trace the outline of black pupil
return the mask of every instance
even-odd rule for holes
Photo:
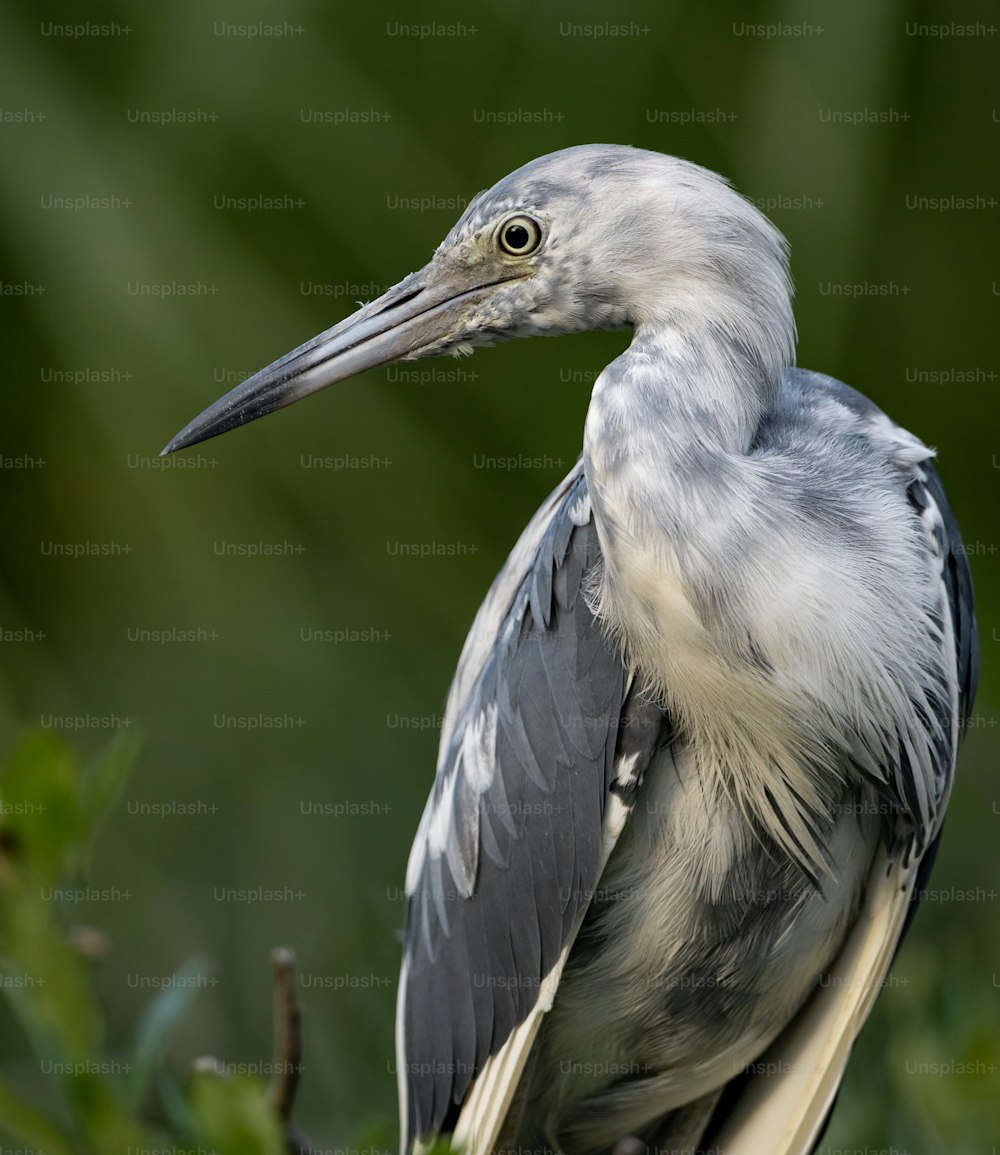
[[[518,250],[525,248],[529,244],[530,236],[527,228],[522,225],[516,224],[508,227],[505,234],[505,238],[508,245],[511,249]]]

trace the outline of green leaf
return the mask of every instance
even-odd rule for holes
[[[68,944],[60,915],[61,899],[77,897],[73,889],[59,885],[66,866],[77,858],[82,828],[78,797],[81,775],[75,756],[64,744],[48,733],[33,733],[19,745],[1,775],[4,809],[0,854],[0,968],[14,980],[3,985],[11,1007],[39,1058],[63,1064],[84,1062],[95,1054],[103,1032],[103,1022],[84,962]]]
[[[52,1097],[62,1096],[66,1112],[78,1129],[72,1139],[48,1122],[42,1112],[0,1082],[0,1129],[48,1155],[92,1155],[165,1146],[145,1129],[138,1116],[167,1051],[170,1034],[200,988],[206,962],[197,956],[187,961],[148,1006],[139,1026],[134,1057],[107,1058],[99,1050],[105,1025],[85,961],[67,942],[62,913],[66,906],[87,900],[90,888],[75,886],[71,876],[84,863],[103,819],[119,796],[136,753],[136,738],[120,735],[82,771],[74,754],[50,734],[33,734],[23,741],[2,773],[3,807],[0,829],[0,971],[12,979],[1,986],[37,1057],[50,1062]],[[173,1117],[205,1147],[211,1146],[221,1155],[284,1155],[284,1141],[266,1092],[251,1080],[202,1075],[193,1080],[189,1102],[180,1102],[167,1081],[167,1099]]]
[[[62,874],[75,854],[81,835],[81,821],[77,793],[80,771],[76,758],[68,748],[50,733],[36,732],[27,737],[14,751],[0,778],[0,795],[4,801],[2,855],[0,862],[0,885],[6,868],[29,862],[40,884],[51,883]]]
[[[154,1078],[168,1050],[171,1033],[196,997],[203,982],[208,965],[204,956],[195,955],[184,963],[174,974],[169,985],[162,989],[146,1008],[139,1023],[133,1061],[134,1068],[128,1087],[129,1100],[134,1109],[138,1109],[148,1094]]]
[[[84,852],[88,857],[101,826],[122,793],[138,754],[140,739],[137,733],[120,731],[86,766],[80,778],[78,795],[82,837],[85,841]]]
[[[263,1089],[254,1081],[245,1077],[225,1078],[213,1073],[199,1073],[194,1078],[191,1091],[199,1141],[215,1148],[220,1155],[286,1155],[286,1149],[278,1121]]]
[[[120,1081],[120,1070],[131,1065],[126,1059],[123,1063],[114,1060],[90,1060],[84,1065],[87,1069],[82,1073],[69,1076],[65,1084],[67,1098],[95,1151],[103,1153],[138,1151],[155,1146],[151,1136],[119,1099],[119,1095],[112,1089],[111,1078]]]
[[[46,1155],[79,1155],[76,1145],[63,1131],[49,1122],[41,1112],[27,1103],[4,1083],[0,1080],[0,1128],[13,1138]]]

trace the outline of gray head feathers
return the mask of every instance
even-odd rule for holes
[[[541,223],[544,236],[525,276],[503,285],[464,335],[464,349],[510,336],[530,336],[599,328],[668,326],[689,334],[708,330],[738,349],[774,380],[794,359],[795,336],[786,242],[766,217],[715,173],[678,158],[620,145],[587,145],[570,148],[533,160],[476,197],[437,250],[436,258],[483,259],[485,239],[492,239],[499,223],[513,211],[527,212]]]

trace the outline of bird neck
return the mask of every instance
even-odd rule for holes
[[[749,451],[762,419],[776,403],[781,368],[749,355],[744,346],[705,339],[700,345],[685,331],[638,332],[632,345],[596,382],[585,429],[584,466],[602,557],[592,583],[591,604],[608,634],[620,643],[624,658],[669,713],[677,735],[690,742],[704,790],[733,798],[780,847],[814,873],[823,855],[810,823],[824,808],[823,786],[804,767],[824,764],[798,722],[801,703],[787,699],[784,680],[761,677],[769,662],[752,618],[743,612],[743,590],[767,588],[767,576],[747,547],[768,507],[768,490]]]
[[[668,569],[685,601],[696,600],[711,578],[704,568],[717,569],[735,539],[750,531],[759,513],[759,471],[748,454],[764,416],[776,406],[780,388],[781,364],[768,364],[747,345],[707,332],[704,323],[701,332],[691,326],[639,327],[629,348],[605,369],[595,382],[584,430],[583,462],[603,556],[605,582],[617,582],[641,601]],[[617,623],[614,630],[630,643],[635,619]]]
[[[711,464],[712,458],[746,455],[763,417],[776,404],[785,360],[777,353],[723,334],[703,319],[697,327],[680,318],[670,323],[637,327],[630,347],[604,370],[595,383],[586,423],[584,453],[590,481],[612,473],[627,462],[634,466],[631,481],[656,479],[669,484],[680,483],[689,472]]]

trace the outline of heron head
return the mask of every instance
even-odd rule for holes
[[[677,158],[620,145],[587,145],[570,148],[533,160],[475,197],[426,265],[359,310],[240,384],[182,430],[162,452],[168,453],[232,429],[360,372],[397,362],[442,354],[459,355],[506,338],[632,326],[674,326],[686,334],[712,327],[748,348],[760,347],[777,368],[791,360],[794,335],[784,239],[767,219],[714,173]]]

